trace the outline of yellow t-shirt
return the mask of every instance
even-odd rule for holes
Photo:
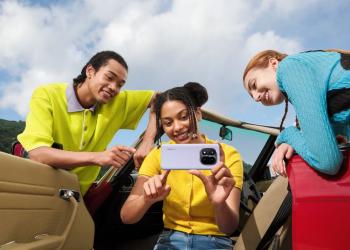
[[[121,91],[113,100],[106,104],[96,106],[94,110],[90,109],[74,112],[68,112],[66,90],[68,85],[64,83],[56,83],[40,86],[34,92],[30,102],[30,111],[27,117],[25,130],[18,137],[19,141],[27,151],[43,146],[51,147],[53,143],[60,144],[64,150],[94,152],[104,151],[112,139],[116,132],[120,129],[135,129],[139,121],[146,110],[153,94],[153,91]],[[77,173],[82,193],[84,195],[90,186],[95,180],[100,170],[100,166],[76,167],[71,172]]]
[[[171,191],[164,201],[163,206],[163,213],[164,227],[188,233],[207,235],[225,235],[220,232],[215,220],[214,208],[208,199],[203,183],[199,178],[187,172],[187,170],[171,170],[167,179],[167,184],[171,187]],[[225,156],[225,164],[230,170],[234,178],[236,188],[242,189],[243,181],[243,163],[237,150],[226,144],[221,143]],[[139,171],[139,175],[151,177],[164,171],[160,167],[161,152],[160,148],[154,148],[145,159]],[[211,170],[201,170],[207,176],[211,175]],[[215,142],[206,138],[206,143],[211,144]],[[175,143],[171,141],[169,143]]]

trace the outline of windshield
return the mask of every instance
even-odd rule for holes
[[[250,166],[245,166],[245,168],[249,168],[253,165],[261,151],[267,140],[269,136],[268,134],[258,132],[250,130],[233,127],[227,126],[232,132],[232,141],[226,140],[222,140],[219,136],[219,130],[222,125],[217,123],[211,122],[203,119],[200,123],[200,129],[202,133],[206,134],[209,138],[214,139],[227,144],[231,145],[239,151],[243,160],[245,164]]]

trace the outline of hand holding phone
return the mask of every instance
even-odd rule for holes
[[[162,169],[170,169],[176,170],[184,169],[182,170],[191,169],[212,169],[220,160],[220,149],[218,144],[163,144],[161,148],[161,165]]]
[[[224,203],[230,194],[235,184],[235,181],[230,171],[224,163],[220,162],[219,164],[215,166],[212,170],[212,174],[209,176],[207,176],[198,170],[189,170],[189,174],[190,173],[198,177],[202,181],[204,186],[210,202],[214,205],[219,205]]]
[[[212,174],[208,176],[204,175],[201,171],[197,170],[189,170],[189,174],[190,173],[198,177],[202,181],[209,199],[213,205],[219,205],[225,202],[227,198],[230,194],[235,184],[235,181],[229,169],[225,164],[225,155],[221,144],[218,144],[220,151],[220,162],[211,170]]]

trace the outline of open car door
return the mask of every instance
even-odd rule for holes
[[[67,171],[55,169],[49,166],[25,159],[0,152],[0,250],[17,249],[34,249],[38,250],[61,249],[92,249],[94,236],[94,224],[85,206],[79,190],[80,190],[77,177]]]

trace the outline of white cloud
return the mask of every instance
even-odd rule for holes
[[[244,91],[241,82],[242,71],[250,56],[261,49],[270,48],[280,49],[289,52],[294,52],[302,49],[300,37],[296,36],[291,37],[280,34],[271,28],[263,30],[254,30],[255,25],[263,25],[264,20],[268,20],[268,14],[278,16],[281,11],[292,13],[308,6],[304,1],[283,1],[284,6],[278,1],[267,0],[263,1],[229,0],[214,1],[210,0],[174,0],[164,7],[164,2],[156,0],[121,1],[109,0],[102,4],[98,1],[89,0],[85,1],[66,1],[66,5],[53,5],[49,7],[30,6],[16,1],[0,1],[0,68],[19,79],[2,86],[0,97],[0,108],[12,108],[24,117],[28,111],[28,104],[33,89],[39,84],[55,81],[68,81],[77,75],[87,60],[97,51],[111,49],[121,53],[126,59],[130,67],[130,75],[127,87],[134,89],[155,89],[162,90],[187,81],[199,81],[206,85],[211,99],[206,107],[238,119],[247,119],[255,122],[268,123],[270,114],[262,107],[257,108]],[[271,112],[275,120],[279,119],[280,108]]]
[[[13,66],[23,63],[26,63],[26,58],[33,56],[33,49],[37,47],[40,43],[40,37],[47,37],[47,30],[42,29],[44,23],[48,16],[48,14],[44,9],[38,8],[32,8],[30,9],[21,7],[18,3],[10,1],[2,2],[1,9],[0,23],[1,27],[0,31],[1,45],[1,51],[0,64],[2,67],[9,66]],[[10,67],[7,69],[11,71]]]
[[[301,50],[301,44],[299,43],[297,38],[293,39],[288,39],[275,34],[275,32],[270,30],[263,33],[259,32],[253,34],[247,37],[244,49],[245,54],[250,57],[260,51],[268,49],[273,49],[285,53],[290,54],[295,53]]]
[[[276,15],[285,16],[286,18],[290,18],[288,15],[292,13],[300,10],[304,10],[311,6],[312,6],[318,3],[323,4],[320,0],[294,0],[290,1],[272,0],[262,0],[261,9],[264,11],[266,11],[272,15]]]

